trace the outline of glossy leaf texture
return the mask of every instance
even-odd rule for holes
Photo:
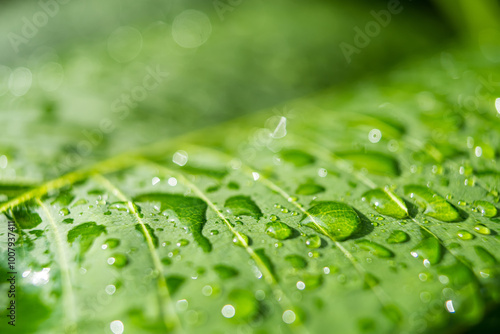
[[[472,84],[468,77],[450,78],[440,56],[398,67],[386,76],[338,91],[330,91],[182,137],[159,142],[50,180],[25,184],[13,178],[1,186],[1,227],[13,220],[18,233],[18,319],[24,333],[71,332],[96,333],[122,326],[126,333],[174,332],[179,333],[317,333],[322,331],[344,333],[452,333],[478,324],[500,301],[500,249],[498,208],[500,123],[493,99],[473,96],[479,81]],[[474,59],[480,69],[493,72],[495,68],[479,55],[455,53],[450,57]],[[478,98],[473,109],[454,101],[465,94]],[[282,127],[286,118],[286,135],[274,136],[277,127]],[[2,294],[9,288],[2,280]],[[2,276],[9,270],[1,263]],[[464,74],[477,68],[462,68]],[[7,229],[0,232],[6,239]]]

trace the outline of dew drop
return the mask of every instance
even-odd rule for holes
[[[356,243],[360,248],[368,251],[372,254],[378,257],[385,258],[389,258],[394,256],[394,253],[390,250],[383,246],[374,242],[367,240],[357,240]]]
[[[474,226],[474,230],[478,233],[485,235],[489,235],[491,234],[491,230],[486,226],[482,224],[478,224]]]
[[[404,186],[405,194],[414,200],[421,207],[425,209],[423,214],[445,222],[452,222],[461,220],[460,214],[455,207],[454,207],[442,197],[437,194],[428,188],[423,186],[414,185]]]
[[[430,237],[423,240],[418,244],[411,250],[411,255],[416,258],[422,259],[426,267],[440,262],[443,254],[441,245],[437,239]]]
[[[465,230],[459,230],[457,233],[458,238],[462,240],[472,240],[474,237],[474,235],[469,232]]]
[[[340,202],[316,202],[308,211],[309,215],[305,217],[302,221],[303,224],[332,239],[337,241],[341,241],[346,239],[356,232],[359,228],[361,223],[359,217],[352,207]]]
[[[238,236],[235,236],[232,241],[233,241],[234,244],[241,247],[247,247],[249,244],[249,240],[248,236],[242,233],[238,232],[237,231]]]
[[[276,222],[271,222],[266,224],[266,234],[274,238],[279,240],[283,240],[289,238],[292,234],[292,229],[287,225],[281,222],[275,221]]]
[[[497,214],[497,208],[492,204],[486,201],[485,201],[479,200],[481,201],[476,201],[473,203],[473,207],[478,211],[480,212],[482,216],[490,218],[495,217]]]
[[[403,231],[399,230],[394,230],[387,239],[387,243],[392,244],[404,243],[410,239],[409,235]]]
[[[402,219],[408,217],[408,210],[403,200],[393,192],[391,190],[387,189],[376,188],[368,191],[363,194],[363,200],[367,200],[372,207],[379,213],[385,215],[395,218]]]
[[[306,246],[309,248],[315,249],[321,247],[321,238],[317,235],[311,235],[307,237],[306,242]]]

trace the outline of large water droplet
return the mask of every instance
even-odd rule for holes
[[[488,266],[492,266],[491,267],[495,266],[498,262],[494,256],[482,246],[475,246],[474,248],[476,253],[481,260]]]
[[[393,257],[395,255],[392,251],[385,247],[381,245],[371,241],[363,239],[364,240],[357,240],[356,243],[360,248],[368,251],[372,254],[378,257],[385,258]]]
[[[177,216],[180,222],[192,235],[194,240],[201,248],[205,252],[211,251],[212,247],[210,241],[201,233],[206,222],[206,218],[207,204],[202,200],[198,198],[171,194],[152,193],[138,196],[133,200],[137,202],[146,202],[159,203],[161,207],[160,211],[168,210],[172,210]]]
[[[117,268],[122,268],[126,266],[129,262],[128,258],[125,254],[119,253],[115,253],[109,258],[108,259],[108,264],[109,264]]]
[[[409,235],[403,231],[399,230],[394,230],[387,239],[386,241],[390,244],[404,243],[410,239]]]
[[[359,217],[352,207],[340,202],[317,202],[307,211],[311,216],[305,215],[302,223],[320,233],[336,241],[341,241],[346,239],[355,233],[359,228],[361,223]]]
[[[306,183],[299,185],[299,186],[295,192],[296,194],[301,195],[314,195],[325,191],[325,188],[317,184],[313,183]]]
[[[304,269],[307,265],[307,261],[302,257],[298,255],[289,255],[285,257],[285,260],[289,262],[295,270],[296,269]]]
[[[292,229],[287,225],[281,222],[275,221],[276,222],[271,222],[266,224],[266,234],[274,238],[279,240],[283,240],[289,238],[292,234]]]
[[[33,210],[34,204],[30,203],[26,203],[15,207],[12,211],[13,217],[8,218],[16,221],[19,226],[23,229],[31,229],[39,225],[42,221],[41,216]]]
[[[233,241],[234,244],[241,247],[245,247],[249,245],[249,239],[247,235],[239,232],[238,233],[237,231],[238,235],[234,237],[232,241]]]
[[[480,201],[476,201],[473,203],[473,207],[480,212],[482,216],[490,218],[495,217],[497,214],[497,208],[492,204],[486,201],[478,200]]]
[[[474,235],[469,232],[465,230],[459,230],[457,233],[458,238],[462,240],[472,240],[474,237]]]
[[[321,242],[322,244],[321,238],[317,235],[309,235],[306,240],[306,246],[309,248],[315,249],[321,247]]]
[[[81,260],[83,255],[92,245],[95,239],[103,233],[106,233],[106,227],[102,225],[99,225],[94,222],[85,222],[75,227],[68,232],[67,237],[67,241],[71,244],[77,241],[80,247],[79,260]]]
[[[251,291],[242,289],[234,289],[229,293],[228,298],[230,305],[232,305],[234,309],[234,319],[244,321],[252,318],[258,313],[259,307],[259,302],[255,299],[254,295]]]
[[[235,277],[236,276],[239,274],[238,270],[235,269],[231,267],[224,265],[216,265],[215,267],[214,265],[214,270],[219,277],[219,278],[223,280]]]
[[[486,226],[482,224],[478,224],[474,226],[474,230],[478,233],[485,235],[489,235],[491,234],[491,230]]]
[[[362,199],[367,200],[374,209],[381,214],[400,219],[406,218],[408,215],[408,210],[403,200],[393,192],[388,189],[385,190],[378,188],[367,191],[364,194]]]
[[[424,214],[445,222],[449,222],[460,221],[461,219],[460,215],[456,208],[454,207],[442,197],[426,187],[417,185],[409,185],[404,187],[405,194],[409,196],[420,206],[425,209]]]
[[[378,175],[395,176],[400,174],[399,166],[397,160],[391,156],[383,154],[376,152],[349,152],[347,153],[338,153],[337,155],[340,157],[350,161],[353,165],[354,168],[366,170],[370,173]]]
[[[440,262],[442,257],[443,253],[442,247],[437,239],[432,237],[429,237],[424,239],[411,250],[411,255],[416,258],[422,259],[425,266],[427,267],[430,265],[436,264]]]
[[[286,161],[289,162],[293,163],[296,167],[300,167],[311,164],[315,162],[315,160],[314,156],[310,155],[310,154],[300,150],[290,149],[289,150],[285,150],[281,152],[281,158]]]
[[[260,209],[251,198],[247,196],[243,196],[239,195],[240,196],[234,196],[227,199],[224,205],[234,216],[250,216],[256,218],[254,219],[258,219],[263,215]]]

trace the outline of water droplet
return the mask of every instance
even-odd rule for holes
[[[306,240],[306,245],[308,248],[312,248],[315,249],[321,247],[321,242],[322,244],[321,238],[317,235],[309,235]]]
[[[478,224],[474,226],[474,230],[478,233],[485,235],[489,235],[491,234],[491,230],[489,228],[482,224]]]
[[[252,292],[248,290],[240,289],[234,289],[229,293],[228,298],[232,307],[233,311],[227,313],[229,314],[233,313],[233,316],[238,319],[245,320],[250,319],[258,313],[259,309],[259,302],[255,298]]]
[[[76,201],[72,206],[73,207],[79,206],[80,205],[84,205],[88,203],[89,202],[85,199],[80,199]]]
[[[370,204],[378,213],[389,216],[395,218],[402,219],[408,217],[408,210],[403,200],[393,192],[391,190],[387,189],[376,188],[368,191],[363,194],[363,200],[367,200]]]
[[[479,200],[474,202],[473,205],[476,210],[480,212],[482,216],[490,218],[495,217],[497,214],[497,208],[492,204],[486,201]]]
[[[372,174],[390,176],[397,176],[400,174],[399,165],[396,159],[391,156],[376,152],[348,152],[346,153],[337,153],[338,156],[342,158],[350,161],[355,169],[365,170]]]
[[[114,210],[125,212],[129,213],[129,207],[127,202],[115,202],[109,205],[109,209]]]
[[[356,232],[359,228],[361,223],[357,213],[349,206],[343,203],[337,202],[316,202],[307,212],[311,215],[305,217],[302,221],[303,224],[326,236],[331,238],[332,240],[341,241],[346,239]]]
[[[95,239],[103,233],[106,233],[106,227],[102,225],[99,225],[94,222],[87,222],[79,225],[70,230],[67,235],[67,241],[72,245],[76,240],[79,244],[80,248],[80,260],[83,258],[83,254],[91,247]]]
[[[233,181],[231,181],[227,184],[227,188],[233,190],[238,190],[240,188],[239,184]]]
[[[153,193],[151,194],[145,194],[134,198],[134,202],[152,202],[152,204],[160,204],[161,211],[170,210],[174,212],[182,225],[188,232],[192,234],[194,240],[204,252],[210,252],[212,248],[210,241],[201,233],[206,222],[206,218],[207,204],[199,198],[172,194]]]
[[[307,264],[307,261],[302,257],[298,255],[287,255],[285,258],[285,260],[289,262],[294,269],[302,269],[306,268]]]
[[[315,158],[311,155],[307,153],[300,150],[291,149],[289,150],[285,150],[281,152],[281,158],[286,161],[292,163],[297,167],[302,167],[311,164],[315,162]]]
[[[115,253],[109,258],[108,259],[108,264],[112,265],[117,268],[122,268],[126,266],[129,262],[129,261],[126,255],[121,253]]]
[[[260,209],[251,198],[247,196],[243,196],[239,195],[240,196],[234,196],[227,199],[224,205],[234,216],[249,216],[254,218],[258,220],[262,215],[262,213]]]
[[[34,228],[39,225],[42,221],[41,217],[33,210],[34,204],[30,202],[15,207],[12,211],[13,218],[22,229],[30,229]]]
[[[395,255],[392,251],[385,247],[381,245],[371,241],[363,239],[364,240],[357,240],[356,243],[360,248],[368,251],[372,254],[378,257],[385,258],[393,257]]]
[[[476,253],[483,263],[487,265],[487,266],[494,267],[498,262],[494,256],[482,246],[475,246],[474,248]]]
[[[443,254],[442,248],[439,242],[436,238],[430,237],[424,239],[411,250],[411,255],[416,258],[422,259],[425,266],[427,267],[430,265],[436,264],[440,262]]]
[[[181,239],[176,243],[177,247],[183,247],[189,245],[189,241],[186,239]]]
[[[403,243],[409,240],[410,238],[408,234],[403,231],[399,230],[394,230],[387,239],[387,243],[392,244]]]
[[[303,282],[304,286],[305,289],[309,290],[313,290],[321,286],[323,282],[323,277],[322,275],[318,275],[306,273],[307,274],[303,274],[301,282]]]
[[[424,214],[445,222],[452,222],[461,220],[459,212],[445,199],[426,187],[415,185],[404,186],[405,194],[410,196],[419,206],[425,209]]]
[[[113,249],[119,246],[120,242],[120,240],[115,238],[110,238],[108,239],[107,239],[103,245],[103,246],[106,245],[106,248]]]
[[[271,222],[266,224],[266,234],[274,238],[279,240],[283,240],[289,238],[292,234],[292,229],[287,225],[281,222],[277,221],[273,222]]]
[[[219,277],[219,278],[224,280],[227,279],[235,277],[239,274],[238,270],[235,269],[231,267],[224,265],[216,265],[215,267],[214,265],[214,270]]]
[[[459,230],[457,233],[458,238],[462,240],[472,240],[474,237],[474,235],[469,232],[465,230]]]
[[[241,247],[245,247],[249,245],[249,240],[248,236],[242,233],[238,232],[238,236],[235,236],[232,241],[233,241],[234,244]]]
[[[60,209],[59,213],[61,216],[65,216],[71,213],[70,212],[67,208],[63,208],[61,209]]]
[[[171,295],[174,295],[181,287],[185,282],[186,278],[182,276],[176,275],[172,275],[167,277],[166,278],[166,283],[169,291]]]

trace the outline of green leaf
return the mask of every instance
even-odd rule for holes
[[[294,50],[298,33],[325,45],[324,26],[302,31],[311,24],[299,25],[294,34],[279,28],[279,51],[272,62],[249,51],[277,43],[274,35],[252,33],[251,44],[231,53],[227,47],[247,27],[258,28],[275,19],[258,5],[246,4],[234,9],[235,20],[223,20],[232,28],[215,43],[184,52],[165,38],[172,35],[161,22],[142,32],[145,50],[155,50],[163,42],[181,58],[177,76],[189,78],[129,110],[131,118],[121,122],[118,131],[99,135],[85,127],[100,124],[115,97],[110,92],[121,80],[100,81],[107,66],[120,71],[137,71],[136,63],[103,64],[89,55],[60,55],[68,81],[64,97],[36,86],[27,98],[0,96],[8,107],[2,112],[13,120],[5,123],[9,130],[2,136],[0,202],[2,242],[0,268],[2,294],[8,292],[9,233],[16,233],[17,328],[6,325],[8,298],[2,298],[1,333],[97,333],[104,332],[145,333],[319,333],[333,330],[339,333],[457,333],[478,325],[500,306],[499,226],[498,115],[495,104],[498,92],[488,94],[483,79],[499,74],[497,66],[478,53],[453,51],[395,66],[386,73],[367,77],[267,110],[210,127],[201,111],[213,116],[215,111],[252,110],[319,89],[327,75],[298,91],[282,91],[273,98],[260,98],[280,83],[285,87],[307,86],[306,74],[319,65],[307,58],[309,48]],[[61,170],[52,167],[88,145],[78,136],[82,131],[92,139],[101,138],[81,167],[78,163]],[[296,14],[306,10],[312,23],[325,11],[322,4],[295,5],[285,23],[296,20]],[[377,54],[366,49],[366,65],[351,64],[361,73],[380,60],[393,63],[396,55]],[[406,21],[411,26],[424,18],[395,21],[369,47],[391,50],[383,35]],[[281,65],[280,54],[288,54],[301,71],[273,70]],[[229,68],[243,79],[224,84],[217,76]],[[353,22],[338,15],[338,31],[350,30]],[[162,108],[170,108],[179,119],[166,123]],[[427,44],[404,34],[410,49]],[[94,88],[80,86],[80,75],[89,75]],[[91,95],[105,99],[95,106],[83,104]],[[44,82],[41,68],[34,67],[34,81]],[[210,122],[216,123],[230,116],[216,114]],[[193,84],[197,80],[209,82],[204,90]],[[338,58],[338,41],[328,48]],[[338,69],[325,52],[325,64]],[[34,52],[29,64],[41,61]],[[224,24],[211,21],[216,31]],[[82,108],[89,110],[81,123]],[[205,61],[188,63],[195,56]],[[215,66],[209,72],[201,63]],[[55,104],[44,101],[50,95]],[[198,77],[201,66],[206,75]]]

